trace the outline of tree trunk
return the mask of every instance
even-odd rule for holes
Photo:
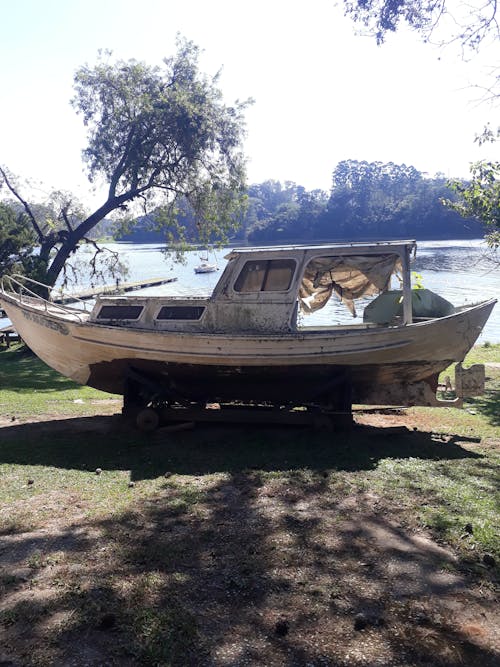
[[[122,196],[109,198],[105,203],[75,229],[68,233],[66,237],[61,241],[56,253],[46,271],[46,284],[50,287],[54,286],[68,258],[75,250],[79,242],[102,220],[110,213],[126,202],[134,198],[138,194],[129,192]],[[52,244],[49,249],[53,248],[55,244]],[[47,256],[47,266],[48,264],[48,254]]]

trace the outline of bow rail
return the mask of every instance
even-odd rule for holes
[[[83,314],[88,314],[91,309],[85,301],[75,296],[71,299],[83,306],[83,313],[82,309],[66,306],[45,298],[28,287],[25,283],[44,288],[50,294],[53,288],[43,283],[28,277],[21,274],[4,275],[0,280],[1,292],[5,294],[15,294],[21,304],[29,305],[34,303],[43,304],[45,313],[57,311],[77,317],[82,323],[84,320]]]

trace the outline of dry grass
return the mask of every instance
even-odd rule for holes
[[[498,586],[500,551],[498,531],[500,441],[493,404],[498,400],[497,378],[491,377],[487,398],[467,406],[469,411],[415,409],[400,414],[359,416],[354,431],[346,434],[320,432],[309,428],[209,427],[165,435],[141,436],[108,412],[118,411],[114,399],[94,393],[73,404],[85,393],[41,368],[30,391],[28,366],[22,366],[24,387],[17,387],[21,418],[0,428],[0,660],[16,666],[75,665],[257,665],[282,666],[497,665],[500,660]],[[9,376],[4,363],[0,402],[12,400],[4,383]],[[14,378],[17,363],[25,360],[14,352],[8,359]],[[57,382],[57,395],[47,387]],[[58,421],[43,418],[59,413]],[[73,414],[71,405],[86,412]],[[28,409],[36,404],[37,417]]]

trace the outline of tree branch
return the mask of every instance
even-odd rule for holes
[[[73,229],[70,223],[68,216],[68,210],[70,205],[68,202],[61,210],[61,215],[64,221],[69,232],[72,233]]]
[[[133,124],[128,134],[126,144],[121,157],[113,173],[110,183],[108,194],[108,199],[116,196],[116,188],[122,175],[123,175],[130,153],[133,138],[135,134],[135,127]]]
[[[23,206],[37,234],[39,241],[42,242],[45,237],[27,201],[24,200],[11,183],[4,169],[0,166],[0,172],[8,189],[14,196]]]

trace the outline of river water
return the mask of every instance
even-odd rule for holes
[[[436,292],[456,305],[478,302],[493,297],[500,298],[500,266],[492,260],[482,240],[420,241],[412,270],[420,274],[423,286]],[[183,263],[175,262],[171,256],[165,255],[161,246],[154,244],[115,243],[107,245],[110,249],[118,251],[122,260],[128,265],[129,273],[125,281],[137,281],[174,276],[177,281],[157,287],[141,290],[141,294],[209,295],[217,282],[226,263],[224,257],[230,249],[218,250],[210,258],[210,262],[216,260],[220,270],[206,274],[196,274],[193,269],[200,261],[200,252],[191,251],[185,254]],[[310,316],[302,316],[301,324],[306,325],[359,322],[361,318],[353,318],[344,306],[333,297],[324,309]],[[500,302],[495,308],[478,342],[500,342]]]

